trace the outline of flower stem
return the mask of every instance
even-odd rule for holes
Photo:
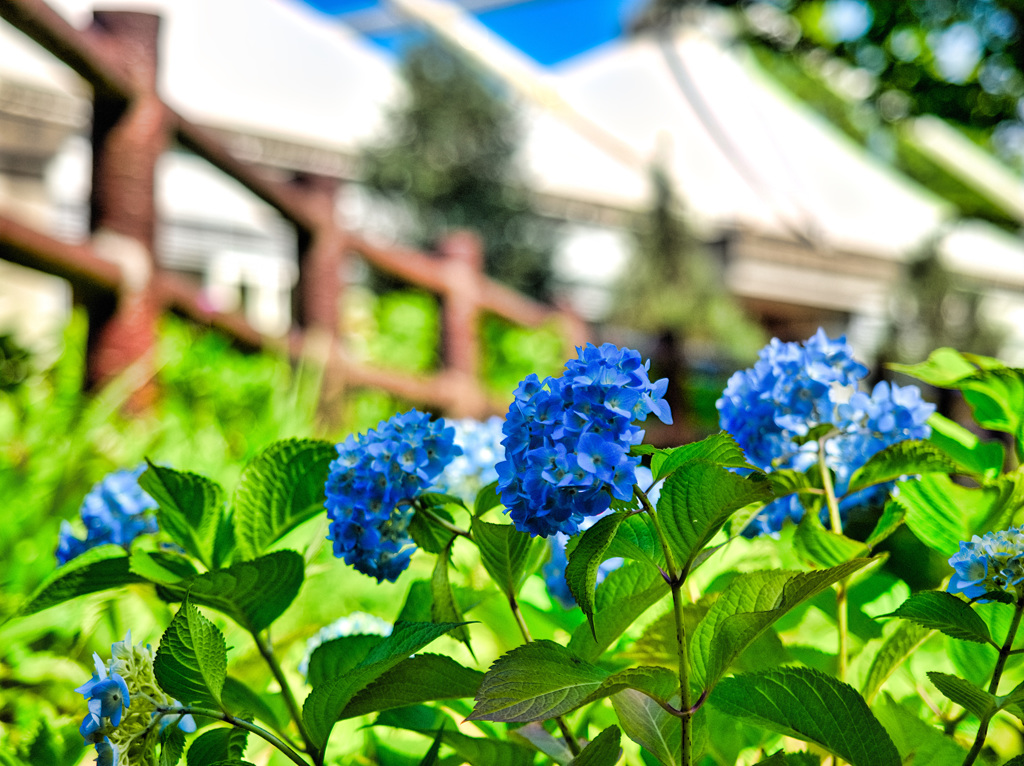
[[[169,715],[189,715],[205,717],[222,721],[255,734],[274,746],[299,766],[310,766],[307,762],[287,744],[276,736],[257,725],[223,712],[188,706],[178,707],[158,707],[156,711],[158,716]]]
[[[472,540],[472,534],[468,531],[448,521],[417,501],[414,501],[414,506],[418,512],[428,516],[433,521],[455,535],[467,538]]]
[[[314,745],[304,724],[299,706],[285,677],[283,671],[274,654],[271,644],[258,631],[251,631],[257,647],[267,664],[281,689],[283,698],[292,718],[295,722],[306,750],[311,756],[316,764],[322,763],[322,757],[318,748]]]
[[[644,492],[635,484],[634,492],[651,519],[655,529],[665,557],[668,574],[667,580],[671,588],[676,628],[678,674],[680,685],[680,699],[681,747],[680,762],[681,766],[690,766],[692,755],[692,716],[695,711],[691,710],[690,698],[688,657],[684,619],[682,587],[685,581],[685,573],[677,570],[671,548],[658,520],[655,510]]]
[[[1014,615],[1005,640],[1002,646],[999,650],[999,654],[988,689],[989,694],[996,695],[1006,663],[1012,652],[1013,645],[1024,614],[1024,594],[1017,601]],[[993,713],[982,719],[972,747],[962,766],[971,766],[979,756],[986,739],[989,726]]]
[[[509,594],[508,601],[511,610],[523,638],[526,643],[531,643],[533,639],[514,594]],[[574,757],[580,754],[581,749],[577,740],[563,716],[555,716],[555,720],[563,736],[570,751]]]
[[[848,611],[848,584],[845,578],[836,584],[836,597],[838,632],[837,671],[838,680],[845,681],[848,666],[849,646]],[[828,436],[818,439],[818,462],[832,531],[836,534],[842,534],[842,522],[837,498],[830,471],[826,463],[825,444]]]

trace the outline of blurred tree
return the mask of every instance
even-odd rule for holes
[[[365,181],[370,188],[410,208],[414,225],[413,237],[425,248],[432,247],[441,233],[458,226],[473,229],[483,238],[486,272],[511,286],[544,300],[548,295],[554,234],[553,225],[532,211],[526,188],[517,180],[513,161],[518,138],[513,108],[493,81],[486,80],[468,59],[439,42],[433,40],[409,51],[401,68],[407,87],[406,102],[391,114],[391,133],[385,140],[365,153]]]
[[[1024,6],[1019,0],[929,0],[925,2],[891,2],[887,0],[711,0],[711,4],[740,9],[744,36],[785,55],[819,53],[838,58],[870,77],[871,90],[864,98],[885,120],[930,113],[968,129],[976,136],[991,139],[995,149],[1024,168]],[[654,0],[641,24],[661,24],[676,11],[699,4],[693,0]]]
[[[1017,0],[930,0],[926,2],[889,2],[885,0],[654,0],[633,26],[638,31],[664,30],[696,7],[710,5],[731,8],[738,34],[748,43],[761,64],[787,88],[865,146],[958,207],[963,215],[984,218],[1011,230],[1021,226],[1017,214],[950,173],[924,151],[905,127],[916,116],[933,115],[957,126],[967,137],[997,154],[1005,163],[1024,171],[1024,4]]]
[[[689,230],[680,214],[680,204],[664,171],[656,168],[652,173],[653,200],[649,211],[639,217],[635,228],[636,238],[633,257],[621,284],[617,320],[625,325],[666,338],[665,332],[691,343],[713,346],[737,360],[746,360],[754,357],[765,341],[763,330],[747,316],[723,284],[721,267],[704,246]]]

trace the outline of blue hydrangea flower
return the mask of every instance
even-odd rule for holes
[[[80,513],[88,534],[84,540],[75,536],[72,527],[66,520],[62,522],[57,552],[58,563],[62,565],[89,549],[106,544],[114,544],[127,547],[139,534],[152,534],[158,532],[157,523],[151,511],[156,508],[156,502],[138,485],[138,479],[147,467],[143,464],[132,470],[120,470],[109,474],[94,486],[84,499]]]
[[[913,386],[902,387],[884,382],[877,384],[870,395],[854,388],[867,375],[867,368],[854,358],[853,350],[844,337],[830,339],[820,328],[813,337],[802,343],[784,343],[775,338],[760,353],[754,367],[733,374],[717,404],[722,429],[734,435],[751,463],[765,472],[781,468],[805,471],[818,461],[818,442],[796,443],[796,438],[823,424],[833,424],[835,432],[825,444],[826,464],[836,473],[835,490],[842,496],[853,473],[877,452],[903,439],[926,439],[931,432],[926,422],[935,408],[921,398],[919,389]],[[768,505],[745,531],[745,535],[776,534],[787,520],[799,521],[805,509],[797,496],[787,496]],[[891,488],[881,485],[842,499],[839,508],[845,514],[852,508],[875,501]]]
[[[407,568],[415,545],[408,533],[413,499],[433,485],[454,456],[461,454],[461,449],[454,445],[454,431],[441,420],[430,421],[430,415],[413,410],[393,417],[364,434],[349,437],[336,447],[339,456],[331,463],[326,488],[326,508],[331,522],[328,538],[333,541],[334,554],[359,571],[377,579],[393,581]]]
[[[532,535],[575,534],[585,518],[598,516],[609,508],[612,498],[630,501],[639,459],[628,455],[631,447],[642,442],[644,431],[634,423],[653,413],[666,424],[672,422],[668,404],[663,399],[668,383],[666,378],[653,383],[648,379],[649,362],[645,364],[637,351],[619,348],[609,343],[598,348],[592,345],[577,349],[578,358],[567,363],[561,377],[542,380],[532,374],[520,383],[503,426],[505,459],[497,465],[501,499],[517,528]]]
[[[502,452],[501,442],[503,421],[501,417],[493,416],[483,422],[472,419],[447,421],[455,431],[454,443],[462,449],[462,454],[453,458],[439,480],[438,487],[440,491],[457,496],[468,502],[472,502],[481,488],[497,480],[498,476],[495,466]]]
[[[303,676],[307,675],[310,658],[316,648],[328,641],[343,637],[355,635],[376,635],[384,637],[390,635],[393,629],[393,624],[373,615],[357,611],[341,618],[320,629],[317,634],[310,638],[307,642],[305,653],[298,666],[298,670]]]
[[[131,702],[127,683],[121,675],[115,672],[108,673],[108,668],[102,661],[98,654],[94,654],[95,672],[89,681],[74,690],[82,694],[88,703],[88,712],[80,728],[83,737],[87,737],[100,729],[106,723],[114,727],[120,726],[124,709],[130,707]]]
[[[959,551],[948,560],[955,573],[948,584],[949,593],[961,593],[970,599],[976,599],[987,592],[996,591],[1006,591],[1019,600],[1024,594],[1024,528],[1011,527],[1005,530],[987,533],[981,537],[974,535],[970,543],[961,541]],[[979,599],[982,604],[987,600]]]

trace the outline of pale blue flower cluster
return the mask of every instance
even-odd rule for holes
[[[109,728],[115,728],[120,725],[124,710],[131,705],[129,690],[123,677],[114,671],[110,673],[98,654],[94,654],[94,663],[96,671],[90,680],[74,690],[84,696],[88,704],[88,711],[79,729],[87,744],[94,744],[97,752],[97,765],[110,766],[118,760],[118,748],[108,739]]]
[[[970,542],[960,541],[960,550],[948,560],[955,571],[948,586],[949,593],[961,593],[969,599],[977,599],[983,603],[988,600],[978,598],[988,592],[999,591],[1008,592],[1018,601],[1024,594],[1024,528],[1011,527],[1005,530],[987,533],[980,537],[975,535]]]
[[[407,567],[415,546],[408,532],[413,510],[411,505],[416,496],[432,486],[452,459],[462,451],[454,443],[454,431],[441,420],[431,421],[429,414],[412,411],[394,416],[366,433],[350,437],[337,446],[338,458],[331,462],[326,488],[326,507],[331,520],[328,539],[333,541],[334,554],[359,571],[382,581],[394,581]]]
[[[310,638],[307,642],[305,653],[298,666],[299,672],[305,677],[308,672],[309,662],[315,649],[324,643],[338,638],[356,635],[376,635],[384,637],[389,636],[393,629],[393,624],[371,614],[358,611],[343,617],[320,629],[317,634]]]
[[[835,473],[836,493],[845,494],[851,475],[879,450],[903,440],[928,438],[930,429],[926,421],[936,408],[922,399],[919,388],[879,382],[870,394],[854,390],[869,370],[854,358],[853,350],[844,337],[830,339],[822,329],[804,343],[784,343],[775,338],[761,351],[754,367],[733,374],[717,404],[722,429],[734,435],[750,463],[765,471],[785,468],[804,472],[818,461],[818,441],[798,444],[797,439],[819,425],[830,424],[835,428],[825,443],[826,463]],[[744,533],[752,535],[777,533],[787,518],[797,522],[805,512],[799,498],[794,494],[771,503]],[[880,487],[842,499],[840,506],[844,513],[885,493],[889,487]]]
[[[141,762],[140,756],[146,749],[147,736],[158,708],[180,707],[180,703],[166,695],[157,684],[153,668],[153,651],[147,644],[132,645],[130,630],[125,639],[111,645],[112,658],[105,664],[97,653],[93,655],[95,671],[90,680],[75,690],[87,699],[88,711],[79,729],[86,743],[95,745],[98,766],[126,766]],[[160,732],[173,723],[186,733],[196,732],[197,726],[192,714],[163,714],[160,720]]]
[[[644,420],[652,412],[665,423],[671,423],[671,413],[664,397],[668,383],[666,378],[653,383],[648,378],[649,362],[645,364],[637,351],[619,348],[609,343],[598,348],[592,345],[577,349],[579,359],[568,361],[561,377],[541,380],[535,375],[528,376],[517,388],[503,427],[505,459],[497,465],[501,500],[519,530],[544,537],[560,532],[570,536],[579,531],[582,520],[606,512],[613,498],[630,501],[639,458],[629,456],[630,448],[641,443],[645,432],[634,422]]]
[[[454,458],[445,470],[437,486],[441,491],[461,498],[467,502],[472,502],[481,488],[497,480],[498,476],[495,466],[502,452],[501,444],[503,419],[494,415],[485,421],[471,419],[451,420],[447,423],[455,429],[455,442],[462,450],[462,454]]]
[[[128,546],[139,534],[152,534],[158,531],[157,523],[151,511],[156,508],[156,502],[138,485],[138,479],[147,467],[143,464],[132,470],[121,470],[110,473],[93,487],[84,500],[79,512],[88,532],[84,540],[74,536],[72,527],[66,520],[62,522],[56,556],[61,566],[89,549],[106,544]]]

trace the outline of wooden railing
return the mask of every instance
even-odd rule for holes
[[[293,356],[316,355],[326,368],[325,391],[336,397],[348,386],[376,386],[407,400],[455,416],[481,416],[502,406],[488,396],[480,377],[480,326],[482,314],[491,313],[527,327],[559,322],[569,349],[585,338],[585,327],[571,312],[554,310],[484,277],[480,240],[470,232],[454,232],[441,242],[436,254],[376,246],[335,222],[336,180],[306,175],[285,183],[232,155],[211,132],[185,119],[160,100],[156,92],[159,17],[145,13],[96,11],[91,28],[77,30],[42,0],[0,0],[0,16],[80,74],[94,88],[91,234],[87,242],[69,245],[0,213],[0,257],[65,278],[90,314],[89,382],[97,386],[132,365],[146,364],[152,357],[159,315],[171,310],[218,329],[250,349],[281,344],[280,340],[263,337],[239,314],[211,311],[198,286],[161,268],[156,256],[154,186],[156,160],[173,139],[244,185],[294,225],[299,242],[299,280],[296,290],[297,324],[284,345]],[[413,376],[367,366],[348,356],[339,334],[343,260],[355,253],[377,269],[438,294],[443,305],[442,369],[433,375]],[[143,389],[135,400],[144,407],[148,394]]]

